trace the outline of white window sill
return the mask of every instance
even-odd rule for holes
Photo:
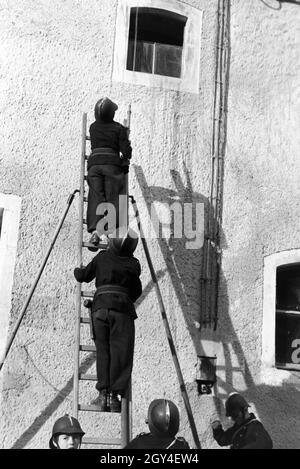
[[[263,364],[261,368],[260,379],[260,383],[262,384],[274,386],[281,386],[284,382],[289,380],[291,375],[290,371],[288,370],[283,369],[279,369],[274,366],[265,364]]]

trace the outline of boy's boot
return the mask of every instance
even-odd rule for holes
[[[97,397],[97,398],[92,401],[91,404],[97,406],[101,412],[109,412],[108,405],[109,395],[107,391],[107,389],[102,389]]]
[[[109,395],[109,402],[110,412],[120,413],[121,411],[121,400],[119,397],[118,393],[112,391]]]

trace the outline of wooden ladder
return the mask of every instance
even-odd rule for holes
[[[73,386],[74,390],[73,399],[73,416],[78,419],[78,412],[92,412],[100,421],[101,417],[109,415],[100,411],[97,406],[90,405],[79,403],[80,391],[80,382],[85,381],[97,382],[96,375],[82,373],[80,369],[81,357],[81,352],[89,352],[95,355],[96,349],[94,345],[81,344],[82,331],[82,327],[88,327],[92,330],[90,305],[94,294],[91,292],[83,291],[81,284],[77,282],[76,295],[76,316],[74,369]],[[85,208],[87,201],[87,172],[86,165],[88,157],[86,146],[86,142],[91,139],[87,135],[87,114],[84,112],[82,122],[82,147],[81,158],[80,181],[79,212],[78,253],[77,265],[83,266],[83,251],[91,245],[83,240],[83,228],[87,222],[84,216]],[[131,396],[131,382],[126,396],[122,398],[120,420],[120,429],[118,438],[108,438],[85,436],[81,442],[85,445],[117,446],[124,447],[131,439],[132,424],[131,413],[132,409]],[[100,244],[98,249],[106,249],[108,244]],[[128,183],[126,178],[126,193],[128,193]],[[127,125],[129,124],[130,114],[128,114],[128,118]],[[105,433],[105,426],[103,428]]]

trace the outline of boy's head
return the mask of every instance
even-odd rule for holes
[[[249,404],[246,400],[241,394],[237,393],[231,393],[225,403],[226,416],[231,418],[235,423],[240,424],[249,416],[248,411]]]
[[[179,415],[179,411],[176,405],[172,401],[164,399],[156,399],[151,402],[148,411],[148,416],[146,421],[152,434],[161,438],[173,437],[177,434],[179,427],[179,423],[180,419]]]
[[[50,449],[80,449],[82,438],[85,433],[83,431],[77,419],[66,414],[66,415],[58,419],[54,424],[51,437],[49,443]]]
[[[107,97],[104,97],[97,101],[94,111],[96,121],[97,120],[101,120],[106,122],[110,122],[113,121],[115,113],[118,108],[117,104],[112,101]]]
[[[137,246],[138,242],[138,234],[133,230],[129,227],[122,226],[122,227],[117,228],[114,232],[109,235],[108,246],[109,250],[115,254],[119,256],[132,256]]]

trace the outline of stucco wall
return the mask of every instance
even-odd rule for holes
[[[225,168],[223,239],[223,277],[220,306],[220,320],[219,329],[225,342],[232,341],[239,361],[244,371],[241,381],[241,373],[228,371],[226,385],[245,389],[247,398],[254,403],[259,416],[270,430],[276,447],[288,447],[299,448],[299,424],[296,420],[299,410],[299,395],[298,372],[284,373],[275,370],[270,376],[261,369],[261,346],[263,311],[263,279],[264,257],[281,251],[299,248],[298,225],[296,221],[300,214],[299,193],[300,149],[299,126],[299,66],[299,28],[300,6],[284,4],[280,10],[269,9],[263,2],[248,2],[242,1],[232,1],[231,20],[231,54],[228,117],[227,150]],[[277,2],[265,2],[274,8],[278,8]]]
[[[91,122],[93,105],[100,96],[107,94],[119,103],[117,117],[121,122],[126,116],[127,104],[132,104],[132,142],[134,149],[130,179],[130,190],[140,203],[144,198],[167,201],[179,196],[181,202],[208,201],[210,182],[210,160],[217,1],[202,0],[185,2],[203,11],[199,94],[181,93],[111,81],[117,1],[108,0],[34,2],[29,0],[14,2],[1,0],[0,31],[2,67],[0,72],[2,147],[1,191],[14,193],[22,198],[21,220],[11,319],[16,319],[65,205],[68,194],[78,186],[82,112],[87,111]],[[218,351],[219,383],[215,392],[220,398],[233,389],[245,391],[274,438],[276,446],[297,447],[297,423],[293,421],[293,432],[288,429],[298,390],[292,379],[274,385],[265,383],[260,373],[263,257],[275,251],[298,247],[296,219],[299,211],[297,176],[299,145],[297,110],[299,106],[299,60],[296,47],[296,33],[299,23],[300,7],[288,5],[275,12],[259,1],[231,0],[231,62],[229,82],[228,125],[224,187],[223,263],[221,280],[219,329],[217,333],[202,333],[207,349]],[[54,420],[72,408],[72,388],[75,287],[72,271],[76,263],[77,208],[73,206],[69,214],[19,333],[4,370],[2,388],[0,447],[45,448]],[[197,396],[195,380],[196,355],[202,350],[199,331],[194,324],[199,318],[199,291],[201,250],[186,250],[181,242],[176,242],[172,251],[165,242],[152,240],[148,243],[158,272],[171,326],[203,447],[214,447],[209,426],[216,402],[212,396]],[[142,282],[147,289],[139,304],[136,325],[136,348],[133,375],[133,434],[145,430],[144,417],[149,401],[160,396],[171,398],[182,408],[182,434],[193,444],[148,270],[141,246],[136,253],[143,265]],[[87,432],[94,436],[106,429],[113,435],[113,425],[108,423],[108,417],[83,416],[79,418]],[[85,403],[96,394],[91,386],[82,399]],[[110,420],[116,424],[118,417],[113,415]],[[147,218],[147,210],[143,208],[143,219]],[[273,409],[279,409],[275,420]]]

